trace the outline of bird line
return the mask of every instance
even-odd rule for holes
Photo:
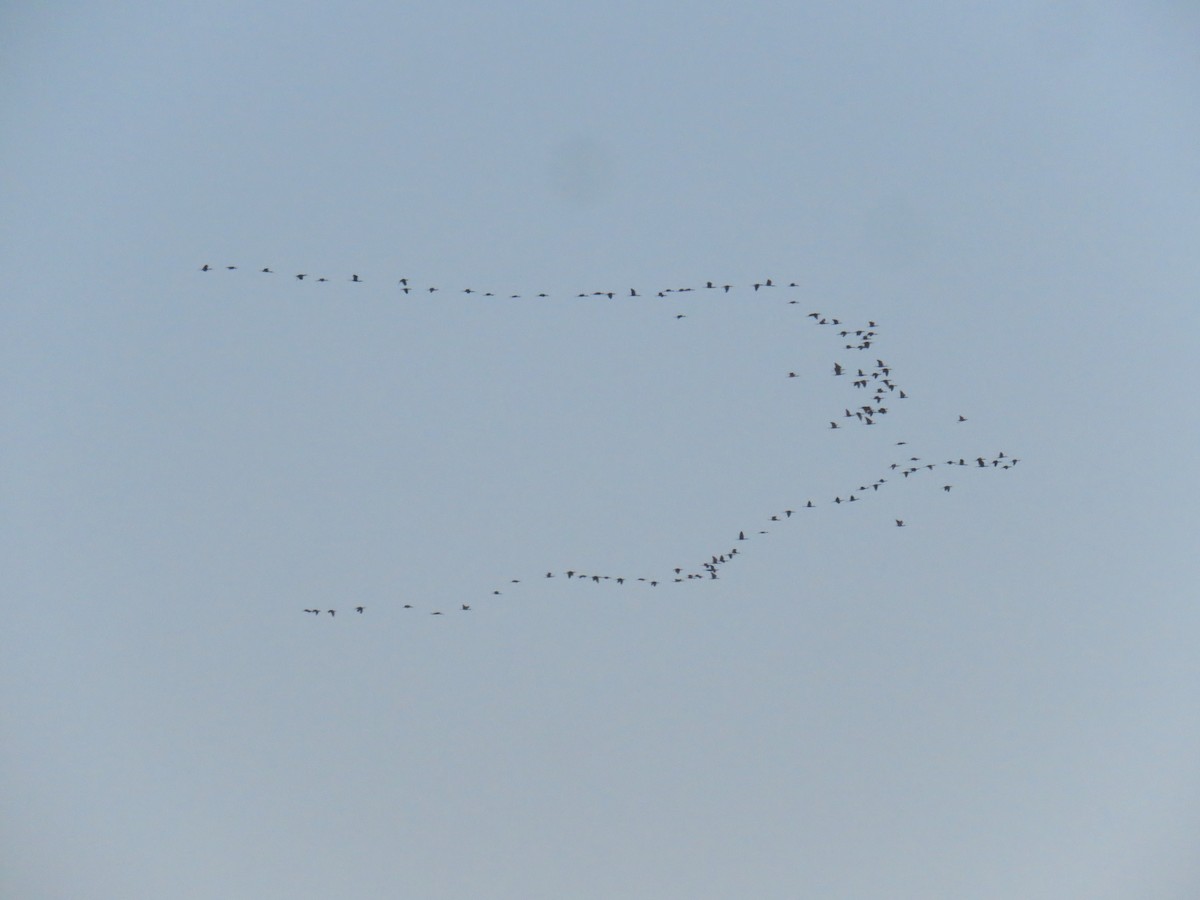
[[[968,454],[932,462],[915,455],[890,463],[882,473],[826,499],[805,498],[764,516],[764,524],[781,525],[806,519],[798,510],[813,510],[823,506],[842,507],[870,498],[895,485],[940,469],[997,472],[1013,470],[1021,460],[1002,451],[996,453]],[[894,367],[871,352],[874,362],[854,366],[835,359],[829,368],[831,378],[844,379],[866,402],[843,405],[841,414],[830,420],[826,431],[843,430],[847,425],[875,426],[894,413],[895,405],[911,397],[894,377]],[[742,555],[741,544],[772,533],[768,528],[741,528],[729,547],[718,548],[690,566],[674,566],[668,575],[640,576],[588,573],[575,568],[546,571],[542,580],[558,578],[574,584],[653,589],[666,585],[720,580],[726,566]],[[402,295],[445,293],[504,299],[615,299],[619,298],[666,299],[695,292],[712,292],[723,298],[739,288],[735,284],[706,280],[702,285],[643,290],[637,288],[596,290],[554,295],[547,291],[508,293],[473,288],[445,289],[437,285],[417,285],[408,276],[390,280]],[[815,311],[803,317],[843,342],[839,350],[862,353],[875,347],[882,331],[875,320],[849,325],[843,318]],[[777,283],[770,277],[748,285],[757,296],[763,290],[801,288],[798,282]],[[336,619],[336,609],[305,608],[302,612],[330,620]],[[295,273],[295,282],[330,283],[329,277]],[[243,272],[237,264],[220,267],[203,264],[200,272]],[[356,272],[340,280],[353,284],[367,284],[368,280]],[[894,527],[908,528],[920,524],[894,517]],[[470,602],[457,602],[458,612],[474,611]],[[496,587],[489,596],[508,599],[510,595]],[[800,374],[793,370],[782,373],[780,377],[801,380]],[[968,417],[960,413],[951,420],[957,424],[969,423]],[[937,485],[943,493],[951,493],[954,483]],[[277,274],[270,266],[262,266],[257,274]],[[366,605],[353,606],[356,616],[365,615]],[[399,609],[418,611],[416,604],[405,602]],[[677,322],[688,318],[683,313],[671,313]],[[799,298],[787,299],[788,305],[799,305]],[[909,445],[909,440],[895,441],[897,447]],[[433,609],[429,614],[443,616],[442,609]],[[508,584],[521,584],[520,578],[513,578]]]

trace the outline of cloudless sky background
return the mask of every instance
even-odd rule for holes
[[[1200,681],[1195,398],[1200,207],[1200,16],[1186,3],[348,3],[8,3],[0,14],[0,363],[2,373],[0,894],[44,898],[1191,898],[1200,890]],[[860,396],[831,370],[879,357],[910,396],[871,428],[827,426]],[[903,480],[887,467],[908,453],[930,459],[1018,456],[1014,469],[941,468]],[[810,311],[880,327],[870,352],[849,351]],[[671,580],[738,545],[718,580]],[[666,582],[567,582],[566,569]],[[889,483],[857,504],[830,502],[881,476]],[[713,279],[736,290],[653,296]],[[442,291],[400,293],[399,278]]]

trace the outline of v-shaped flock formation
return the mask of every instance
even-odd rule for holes
[[[794,499],[782,508],[765,515],[759,528],[731,530],[729,545],[708,553],[692,566],[673,566],[667,574],[650,575],[600,574],[572,568],[546,571],[542,579],[560,578],[579,585],[610,585],[626,588],[655,588],[664,585],[717,580],[725,567],[740,555],[745,542],[770,534],[773,527],[800,520],[819,507],[835,507],[868,501],[882,490],[890,490],[899,483],[925,480],[936,470],[993,473],[1012,470],[1021,460],[1002,451],[994,453],[973,453],[934,462],[913,454],[890,463],[882,473],[830,497]],[[839,340],[842,350],[866,356],[873,361],[858,365],[835,360],[830,363],[830,378],[843,379],[861,396],[828,421],[827,431],[854,426],[872,426],[893,413],[896,405],[910,398],[895,379],[893,367],[873,352],[881,331],[874,320],[849,325],[840,318],[819,312],[808,312],[804,319]],[[560,297],[607,299],[622,297],[666,299],[671,295],[708,290],[722,296],[747,287],[754,292],[800,288],[796,281],[781,284],[767,278],[746,286],[706,281],[700,287],[689,286],[640,291],[636,288],[584,291]],[[468,287],[451,289],[452,293],[482,297],[556,299],[548,292],[506,294]],[[440,285],[416,285],[405,276],[392,283],[402,296],[416,293],[433,294],[444,290]],[[328,283],[331,278],[296,272],[294,280],[304,283]],[[318,618],[335,619],[337,610],[309,608],[303,611]],[[492,589],[491,596],[498,599],[523,579],[511,578],[503,588]],[[201,272],[238,271],[238,265],[216,267],[206,264],[199,268]],[[337,280],[355,284],[368,283],[358,273]],[[937,484],[933,486],[948,494],[955,487],[952,482]],[[456,601],[457,612],[472,611],[471,603]],[[259,274],[276,275],[268,265],[256,270]],[[895,527],[908,527],[907,519],[894,519]],[[955,424],[967,423],[969,418],[958,413]],[[417,611],[413,603],[403,603],[400,609]],[[426,609],[430,615],[444,615],[441,609]],[[366,608],[360,605],[353,608],[355,613],[362,616]],[[785,377],[798,379],[799,373],[790,370]],[[792,297],[784,302],[796,306],[800,301]],[[678,321],[687,317],[684,313],[672,313]],[[896,441],[897,448],[907,446],[907,440]]]

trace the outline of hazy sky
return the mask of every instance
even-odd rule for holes
[[[0,894],[22,900],[209,898],[1194,898],[1200,888],[1199,432],[1193,416],[1200,274],[1200,16],[1184,3],[516,3],[132,3],[7,4],[0,12],[0,320],[0,598]],[[865,398],[831,367],[872,367],[880,358],[907,394],[872,426],[828,423]],[[850,350],[812,311],[880,332],[869,351]],[[717,580],[675,578],[738,546]],[[943,466],[1003,452],[1019,467]],[[654,295],[711,280],[735,290]],[[909,455],[940,467],[901,477]],[[886,477],[855,504],[833,500]],[[566,570],[615,576],[580,585]]]

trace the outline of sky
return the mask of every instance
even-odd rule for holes
[[[1200,15],[1185,3],[461,3],[130,3],[0,6],[0,604],[0,894],[23,900],[181,898],[1193,898],[1200,887],[1200,676],[1194,399],[1200,212]],[[865,350],[845,348],[844,325],[876,332]],[[843,411],[887,404],[869,426]],[[866,395],[883,377],[898,386],[881,402]]]

